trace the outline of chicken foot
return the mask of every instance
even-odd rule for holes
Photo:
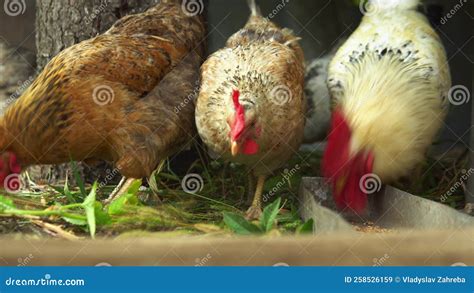
[[[247,195],[246,204],[251,204],[254,196],[256,186],[255,183],[255,176],[254,176],[251,171],[248,175],[248,186]]]
[[[260,218],[261,214],[262,214],[261,201],[266,176],[262,176],[258,176],[256,188],[254,196],[252,203],[250,207],[247,211],[246,214],[246,218],[250,220],[252,220]]]
[[[109,196],[104,202],[105,205],[109,204],[125,193],[126,193],[135,179],[133,178],[122,177],[122,178],[119,183]]]

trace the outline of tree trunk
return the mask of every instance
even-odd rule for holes
[[[36,0],[36,27],[37,63],[39,72],[46,65],[48,61],[62,50],[84,40],[88,39],[106,31],[115,22],[122,17],[131,14],[142,12],[153,5],[158,4],[161,0],[78,0],[70,1]],[[48,165],[31,167],[27,170],[33,182],[43,184],[55,184],[64,180],[67,173],[70,180],[74,182],[70,163],[52,166]],[[90,167],[83,163],[78,163],[79,170],[87,182],[106,180],[100,177],[106,176],[112,168],[110,165],[102,163],[98,166]],[[107,180],[108,184],[114,181]]]
[[[107,30],[116,21],[122,17],[131,14],[142,12],[151,6],[160,2],[159,0],[81,0],[69,1],[37,0],[37,12],[36,23],[37,33],[36,37],[37,49],[37,61],[39,69],[43,68],[49,60],[62,50],[79,42],[95,36]]]

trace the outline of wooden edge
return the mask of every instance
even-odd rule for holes
[[[23,265],[42,266],[93,266],[100,265],[123,266],[158,266],[269,266],[278,265],[301,266],[317,265],[322,266],[372,266],[376,265],[391,266],[428,266],[474,265],[474,230],[438,231],[411,231],[407,230],[395,233],[375,234],[371,233],[331,234],[320,236],[296,237],[252,237],[220,238],[196,237],[161,239],[151,238],[73,241],[59,240],[28,240],[0,239],[0,264],[11,266]]]

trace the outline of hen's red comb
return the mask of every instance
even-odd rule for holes
[[[237,90],[233,90],[232,94],[233,104],[234,102],[235,115],[235,119],[231,127],[231,136],[232,140],[236,141],[240,136],[243,132],[245,128],[245,122],[244,107],[240,104],[239,100],[240,92]]]
[[[239,90],[233,90],[232,95],[233,102],[234,104],[235,110],[237,110],[242,107],[239,101],[240,94]]]

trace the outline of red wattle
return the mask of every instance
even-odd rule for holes
[[[255,140],[250,139],[246,139],[243,145],[243,151],[242,149],[243,154],[250,155],[256,154],[257,153],[259,149],[259,145],[257,144]]]

